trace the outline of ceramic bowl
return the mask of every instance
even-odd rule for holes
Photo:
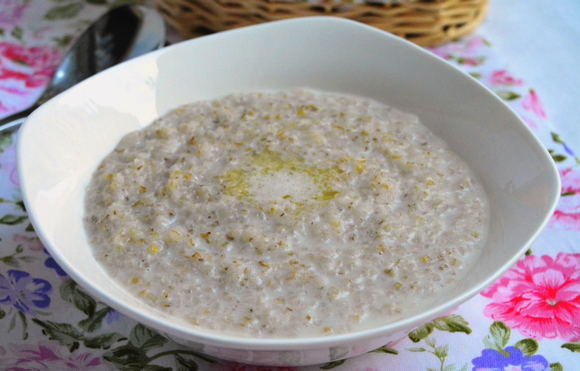
[[[21,130],[18,147],[18,160],[23,196],[33,225],[49,252],[67,273],[91,294],[121,312],[201,352],[221,358],[256,364],[299,365],[321,363],[354,356],[366,352],[400,336],[410,329],[446,312],[476,294],[514,264],[545,224],[555,207],[560,188],[557,171],[547,152],[521,120],[502,101],[477,81],[419,47],[382,31],[352,21],[313,17],[269,23],[221,33],[177,44],[121,64],[92,77],[49,101],[31,115]],[[201,330],[149,307],[116,284],[94,260],[83,225],[83,200],[86,187],[94,170],[125,134],[148,125],[156,118],[179,105],[235,92],[285,89],[301,87],[366,96],[418,115],[424,124],[441,137],[464,159],[482,182],[490,200],[491,218],[489,237],[483,254],[465,279],[436,298],[429,308],[392,323],[363,331],[323,337],[262,339],[237,337]]]

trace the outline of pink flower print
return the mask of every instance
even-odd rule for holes
[[[18,244],[21,244],[25,246],[29,249],[33,251],[42,251],[44,248],[42,244],[38,238],[32,238],[24,235],[18,234],[14,234],[12,240]]]
[[[53,48],[44,46],[38,47],[27,47],[6,42],[0,42],[0,100],[3,104],[0,105],[0,113],[9,114],[30,105],[39,94],[51,77],[55,67],[59,61],[59,51]]]
[[[547,117],[545,112],[542,106],[536,93],[533,89],[530,89],[528,93],[522,100],[522,106],[524,109],[533,113],[538,117],[542,119],[546,119]]]
[[[560,170],[560,176],[562,184],[562,196],[555,212],[554,213],[550,222],[550,226],[553,227],[571,230],[580,230],[580,172],[576,171],[571,168]]]
[[[459,64],[460,64],[468,66],[476,66],[482,63],[482,59],[467,57],[463,58],[459,58],[457,59]]]
[[[61,348],[55,343],[45,341],[38,344],[13,344],[9,345],[9,349],[0,361],[3,370],[12,371],[37,370],[107,370],[100,358],[90,353],[83,353],[79,351],[71,353],[65,348]]]
[[[16,25],[23,15],[29,3],[19,0],[0,0],[0,9],[2,9],[2,12],[0,12],[0,27],[8,27]]]
[[[489,43],[482,37],[477,36],[469,38],[466,44],[466,51],[468,51],[472,53],[477,52],[481,47],[489,45]]]
[[[441,46],[429,49],[435,54],[444,59],[460,59],[464,62],[460,64],[475,65],[481,64],[481,62],[474,57],[478,54],[480,47],[487,45],[487,42],[484,38],[475,36],[477,37],[472,37],[455,42],[447,43]]]
[[[533,129],[537,129],[538,126],[537,125],[533,120],[529,118],[524,116],[520,116],[525,123],[527,124],[529,128]]]
[[[64,365],[69,369],[74,370],[85,370],[93,368],[99,366],[101,366],[102,362],[98,357],[90,353],[79,353],[71,353],[66,357],[61,360]]]
[[[504,322],[508,326],[513,329],[517,329],[522,335],[537,339],[550,338],[557,338],[567,341],[580,341],[580,254],[559,253],[554,260],[551,256],[538,257],[531,255],[521,260],[501,278],[480,294],[485,297],[489,298],[493,301],[485,307],[484,314],[492,319]]]
[[[10,347],[11,352],[4,356],[1,365],[6,366],[6,371],[35,370],[50,370],[50,364],[60,361],[60,357],[56,355],[55,351],[52,348],[51,344],[47,344],[47,342],[44,342],[36,346],[24,344],[22,345],[15,345],[13,343]]]
[[[517,79],[513,77],[505,70],[496,70],[491,73],[489,80],[492,85],[522,85],[523,83],[522,79]]]
[[[41,46],[37,47],[28,47],[6,42],[0,42],[0,80],[15,80],[23,82],[23,87],[30,88],[40,87],[45,85],[51,77],[55,67],[59,61],[60,54],[58,50],[50,47]]]

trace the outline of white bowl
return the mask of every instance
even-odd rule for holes
[[[177,44],[122,64],[90,78],[46,103],[32,114],[20,132],[18,157],[23,196],[33,225],[50,253],[68,274],[94,296],[123,313],[170,336],[177,341],[213,356],[256,364],[302,365],[326,362],[357,355],[378,347],[468,299],[496,279],[517,260],[545,224],[557,202],[560,186],[556,169],[547,152],[524,124],[501,100],[475,80],[417,46],[389,34],[355,22],[332,18],[305,18],[277,22],[230,31]],[[227,336],[194,328],[147,306],[116,284],[94,260],[83,226],[83,199],[86,185],[97,166],[125,134],[143,127],[176,106],[233,92],[284,89],[302,87],[366,96],[419,115],[423,123],[448,143],[470,166],[482,182],[489,197],[491,209],[491,225],[487,245],[477,264],[462,282],[438,298],[430,308],[420,313],[380,327],[348,334],[313,338],[261,339]]]

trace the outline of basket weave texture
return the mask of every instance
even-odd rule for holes
[[[296,17],[325,15],[343,17],[371,25],[405,38],[421,46],[434,46],[470,33],[482,20],[487,7],[487,0],[411,0],[396,2],[343,5],[333,0],[322,0],[318,2],[303,2],[264,0],[155,0],[156,5],[167,21],[184,37],[193,37],[212,32],[221,31],[253,24]]]

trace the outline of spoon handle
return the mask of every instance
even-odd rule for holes
[[[0,119],[0,132],[11,132],[18,129],[24,122],[29,115],[37,108],[36,104],[20,112],[15,113],[4,118]]]

